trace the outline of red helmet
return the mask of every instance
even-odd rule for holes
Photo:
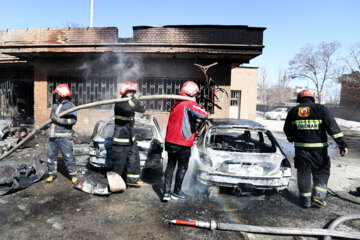
[[[303,90],[299,92],[297,98],[297,102],[299,103],[301,99],[307,97],[312,98],[312,101],[315,102],[315,99],[312,93],[308,90]]]
[[[131,82],[124,82],[126,83],[122,84],[120,91],[121,96],[122,95],[126,94],[127,91],[132,91],[136,92],[136,90],[135,85]]]
[[[179,94],[184,96],[188,96],[192,97],[199,93],[199,91],[200,91],[198,86],[195,82],[191,81],[188,81],[184,83]]]
[[[54,93],[60,94],[59,95],[64,98],[65,97],[70,97],[71,99],[71,92],[69,86],[65,84],[60,84],[55,88]]]

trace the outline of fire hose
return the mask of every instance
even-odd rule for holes
[[[128,101],[131,98],[122,98],[118,99],[114,99],[95,102],[81,105],[75,107],[67,110],[57,115],[60,117],[64,116],[70,113],[78,110],[83,109],[89,108],[97,106],[111,104]],[[0,160],[2,160],[11,154],[27,141],[33,136],[41,130],[51,123],[51,120],[48,120],[42,124],[37,128],[36,128],[26,137],[15,146],[7,152],[0,156]],[[145,96],[142,96],[138,99],[143,101],[150,100],[162,99],[176,100],[183,100],[194,101],[194,99],[189,97],[177,95],[149,95]]]
[[[172,224],[183,225],[203,228],[207,228],[213,230],[217,229],[218,230],[236,231],[245,232],[265,234],[295,236],[293,235],[306,236],[324,236],[325,240],[329,240],[333,237],[345,238],[352,239],[360,239],[360,233],[354,232],[346,232],[334,230],[339,224],[345,221],[350,220],[356,220],[360,219],[360,214],[351,214],[340,217],[332,222],[328,229],[304,228],[288,228],[280,227],[258,226],[237,224],[223,223],[218,223],[213,220],[209,222],[201,221],[194,221],[172,220],[169,222]]]

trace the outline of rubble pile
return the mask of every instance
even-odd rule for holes
[[[32,127],[32,126],[23,127],[22,125],[12,126],[14,124],[7,120],[0,120],[0,156],[14,147],[23,139],[28,135]],[[33,147],[33,142],[31,138],[30,140],[22,145],[21,148],[29,147]]]

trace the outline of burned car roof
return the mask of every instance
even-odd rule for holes
[[[235,125],[238,127],[243,127],[261,129],[265,130],[264,126],[254,121],[245,119],[238,119],[220,118],[214,118],[206,120],[212,125],[215,126],[228,126]]]

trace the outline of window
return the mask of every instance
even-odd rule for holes
[[[240,104],[240,91],[231,91],[230,107],[231,106],[239,106]]]
[[[191,79],[169,78],[143,78],[138,81],[138,88],[140,93],[144,95],[158,95],[179,94],[181,88],[183,84],[187,81],[192,81],[198,84],[201,93],[201,97],[197,99],[197,103],[201,106],[205,108],[208,112],[213,113],[214,109],[213,102],[212,104],[211,99],[213,99],[213,92],[214,86],[207,87],[204,79]],[[146,106],[147,110],[169,112],[172,106],[177,100],[169,100],[165,99],[163,100],[154,100],[146,102]]]
[[[117,98],[117,84],[116,77],[108,77],[104,76],[94,77],[68,76],[48,76],[48,107],[51,107],[55,100],[55,97],[53,93],[57,85],[64,83],[70,87],[72,95],[73,101],[76,106],[88,103],[105,100],[113,99]],[[113,105],[107,104],[109,105],[105,105],[94,107],[94,109],[113,109]]]
[[[255,130],[239,129],[229,128],[231,129],[223,128],[215,128],[210,131],[210,138],[209,145],[212,149],[217,150],[227,151],[242,152],[270,153],[275,152],[276,150],[274,142],[269,139],[268,136],[263,134],[263,132],[259,132]]]

